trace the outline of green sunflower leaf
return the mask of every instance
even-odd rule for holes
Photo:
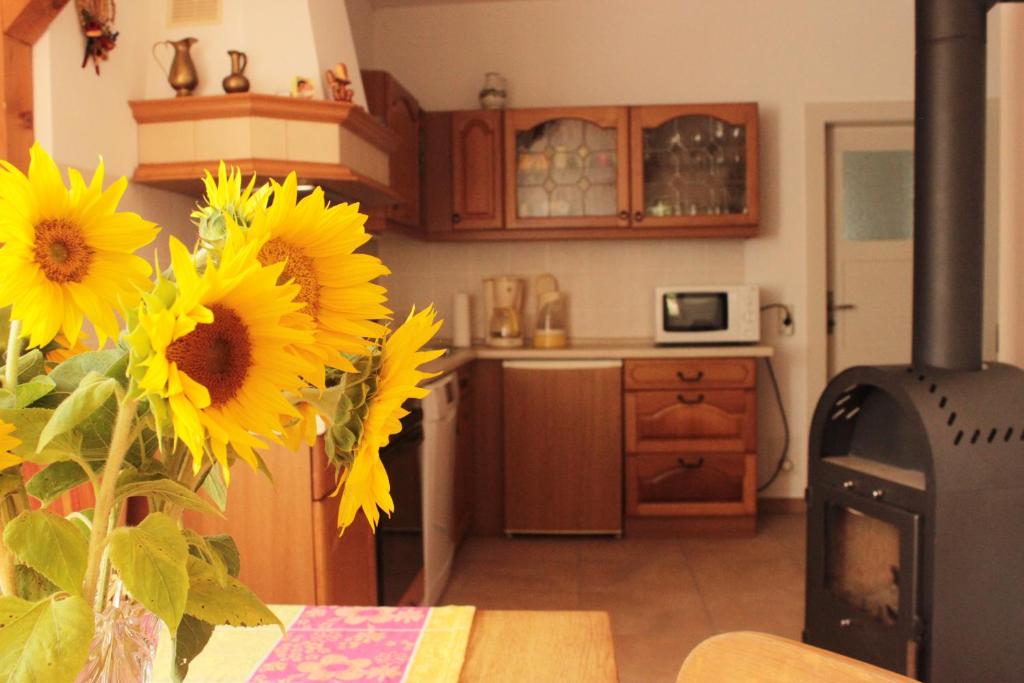
[[[18,366],[19,374],[19,383],[27,381],[43,372],[45,361],[43,353],[40,349],[32,349],[20,357]]]
[[[210,497],[219,510],[224,511],[227,509],[228,497],[227,487],[224,481],[220,468],[215,466],[211,470],[203,482],[202,488]]]
[[[19,563],[15,568],[15,582],[17,594],[31,601],[41,600],[58,592],[59,588],[34,569]]]
[[[18,385],[15,390],[15,403],[14,408],[20,409],[29,406],[41,398],[52,392],[56,387],[55,382],[46,375],[39,375],[27,382]]]
[[[212,567],[207,563],[197,558],[190,556],[188,560],[188,578],[189,582],[188,599],[185,609],[186,613],[210,624],[249,627],[276,624],[284,631],[284,626],[277,617],[254,593],[235,578],[229,576],[223,586],[219,583]]]
[[[26,484],[26,489],[28,493],[42,502],[44,506],[48,505],[68,491],[88,481],[87,474],[78,463],[71,461],[61,461],[50,464],[33,476]],[[97,461],[94,468],[97,473],[101,472],[102,461]]]
[[[80,594],[87,563],[88,545],[74,524],[63,517],[45,510],[23,511],[5,526],[3,535],[4,545],[22,562],[41,574],[58,587],[71,594]]]
[[[79,354],[56,366],[48,376],[56,383],[58,392],[72,393],[80,386],[84,378],[90,373],[97,373],[104,376],[126,353],[123,349],[110,349]]]
[[[175,683],[182,683],[186,678],[191,661],[202,652],[213,634],[214,626],[194,617],[186,614],[179,625],[174,637],[173,663],[171,672]]]
[[[37,451],[42,451],[56,437],[66,433],[75,428],[103,406],[112,395],[117,384],[117,380],[90,373],[83,378],[82,382],[54,411],[49,421],[40,433]]]
[[[232,537],[226,534],[219,534],[205,537],[212,549],[220,555],[230,576],[238,578],[240,571],[240,554],[236,544]]]
[[[139,480],[118,486],[115,496],[115,501],[120,501],[130,497],[152,497],[176,506],[220,517],[224,516],[216,507],[184,485],[169,479]]]
[[[176,630],[184,612],[189,593],[189,576],[186,566],[189,557],[188,546],[177,525],[169,516],[155,512],[150,514],[136,527],[120,527],[109,535],[109,559],[130,595],[167,624],[169,630]]]
[[[40,681],[59,683],[74,681],[86,661],[94,631],[94,614],[87,602],[79,596],[56,596],[34,603],[30,603],[7,597],[0,598],[0,616],[5,622],[0,630],[0,680],[16,683],[33,683]]]
[[[30,462],[41,465],[47,465],[53,462],[69,460],[81,452],[81,437],[73,432],[64,433],[54,438],[42,449],[37,452],[36,446],[42,432],[54,415],[54,410],[33,407],[29,408],[5,410],[0,409],[0,420],[15,426],[13,436],[22,443],[11,450],[14,454]]]

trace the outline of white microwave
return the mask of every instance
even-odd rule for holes
[[[760,340],[760,308],[758,287],[751,285],[729,286],[693,286],[657,287],[655,295],[655,344],[736,344],[755,343]]]

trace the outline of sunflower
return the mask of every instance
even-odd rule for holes
[[[227,233],[227,218],[243,228],[247,228],[258,213],[266,209],[270,188],[267,184],[254,190],[256,178],[255,173],[243,190],[242,183],[242,175],[240,169],[236,167],[228,171],[225,163],[221,160],[216,180],[207,169],[203,180],[206,191],[206,206],[197,206],[191,215],[199,230],[200,236],[205,242],[216,244],[225,238]]]
[[[319,387],[324,387],[324,365],[352,372],[355,367],[342,354],[366,355],[371,348],[366,339],[380,338],[387,329],[376,320],[388,319],[392,312],[384,305],[387,290],[371,281],[390,272],[376,256],[353,253],[371,238],[363,229],[366,217],[358,212],[358,205],[342,204],[327,206],[320,187],[298,202],[296,176],[292,172],[281,185],[273,182],[273,203],[266,212],[257,214],[245,236],[246,242],[258,245],[258,258],[265,265],[283,263],[282,281],[293,281],[300,287],[298,299],[303,305],[302,312],[313,319],[315,330],[313,343],[294,346],[292,350],[306,362],[305,379]]]
[[[412,312],[406,321],[384,340],[376,389],[369,402],[368,411],[352,465],[343,472],[335,494],[342,491],[337,522],[341,531],[351,524],[360,507],[373,529],[379,521],[378,507],[389,514],[394,510],[388,477],[379,455],[379,450],[389,442],[390,437],[401,431],[401,418],[409,413],[402,406],[409,398],[423,398],[429,391],[418,386],[419,382],[437,375],[419,370],[419,366],[442,355],[444,350],[424,351],[419,350],[437,333],[442,321],[435,322],[436,314],[432,306],[418,313]]]
[[[13,454],[13,450],[21,445],[21,441],[12,435],[15,427],[0,420],[0,470],[6,469],[22,462],[21,458]]]
[[[297,392],[303,383],[299,375],[301,362],[284,348],[312,341],[312,331],[281,324],[283,317],[294,314],[302,306],[295,301],[298,285],[278,285],[283,265],[261,266],[255,258],[255,246],[237,252],[226,249],[218,266],[209,263],[200,276],[185,245],[172,237],[170,245],[175,286],[162,279],[153,293],[145,295],[138,312],[138,322],[128,339],[133,353],[132,374],[157,416],[163,417],[173,425],[174,436],[184,443],[193,456],[193,471],[200,470],[207,437],[211,453],[228,476],[227,446],[252,465],[258,464],[253,449],[267,447],[263,438],[278,441],[282,416],[299,417],[282,392]]]
[[[45,356],[46,360],[57,364],[62,363],[71,358],[91,350],[86,341],[90,336],[87,332],[83,332],[77,343],[71,344],[65,335],[59,334],[47,347],[45,351]]]
[[[102,191],[104,172],[102,160],[88,186],[78,172],[69,168],[70,189],[65,187],[57,166],[37,142],[31,147],[28,177],[5,161],[0,172],[0,244],[0,307],[12,305],[11,319],[20,320],[32,346],[42,346],[62,332],[72,346],[76,344],[85,316],[94,324],[100,346],[118,334],[118,321],[113,312],[121,305],[132,306],[138,299],[138,291],[147,287],[151,266],[131,253],[151,242],[159,231],[154,224],[133,213],[115,211],[128,183],[123,177]]]

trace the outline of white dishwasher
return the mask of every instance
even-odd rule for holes
[[[423,420],[422,465],[423,489],[424,596],[424,605],[434,605],[441,597],[450,575],[456,544],[456,534],[453,503],[456,442],[456,425],[459,397],[458,379],[455,372],[424,386],[430,390],[430,394],[422,400]]]

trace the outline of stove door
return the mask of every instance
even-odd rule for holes
[[[808,522],[808,551],[805,642],[913,677],[917,673],[918,653],[922,631],[919,603],[919,585],[921,564],[919,515],[849,491],[819,484],[811,489]]]

